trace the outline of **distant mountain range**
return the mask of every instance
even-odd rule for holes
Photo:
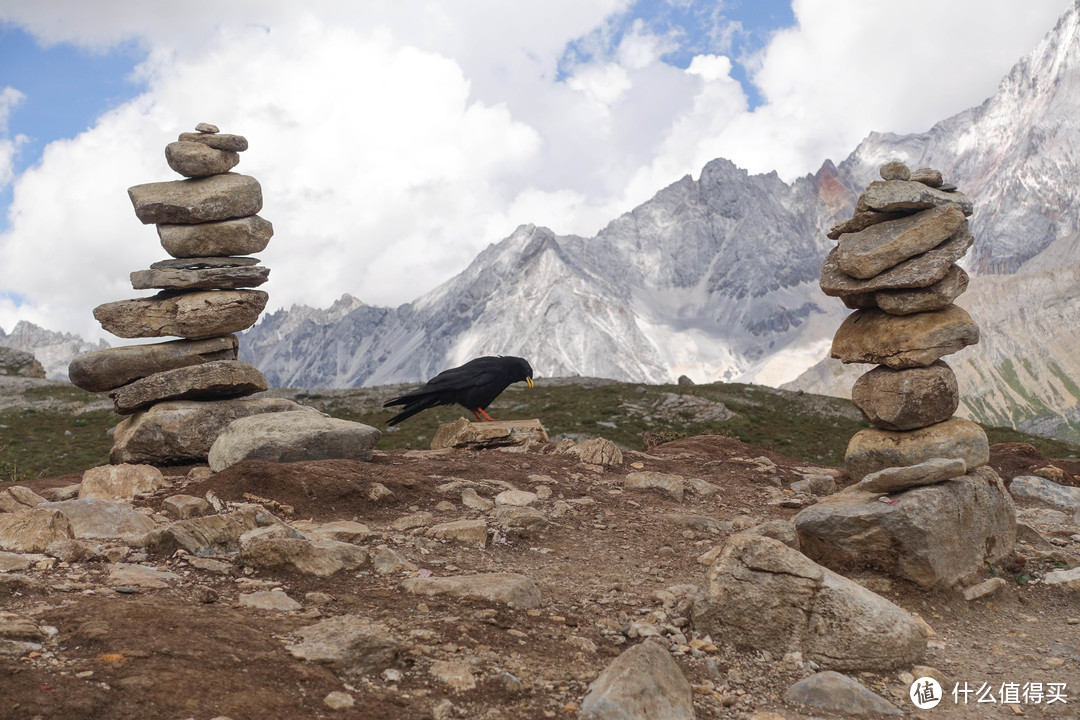
[[[395,308],[370,306],[346,294],[327,310],[299,306],[269,314],[241,337],[241,357],[260,368],[272,386],[301,388],[366,386],[422,380],[482,353],[526,356],[540,376],[580,375],[656,383],[686,375],[697,382],[738,380],[845,396],[865,366],[844,368],[826,358],[832,335],[848,311],[818,288],[820,265],[833,243],[824,236],[830,226],[850,216],[858,195],[885,161],[899,159],[913,168],[934,167],[975,202],[971,225],[977,242],[963,264],[973,276],[968,292],[958,300],[982,326],[982,343],[949,358],[961,381],[962,411],[977,419],[1075,440],[1080,439],[1080,344],[1075,329],[1080,319],[1080,123],[1080,0],[1075,0],[1040,44],[1005,77],[993,97],[916,135],[871,134],[839,166],[827,161],[817,172],[787,184],[774,173],[753,176],[721,158],[708,163],[696,181],[688,175],[608,225],[594,237],[561,236],[544,227],[524,225],[480,254],[462,273],[414,301]]]
[[[109,347],[108,343],[101,341],[96,345],[87,342],[78,335],[47,330],[27,321],[21,321],[16,324],[11,333],[7,334],[0,327],[0,345],[32,353],[45,369],[47,378],[57,380],[68,380],[68,365],[72,358],[80,354]]]

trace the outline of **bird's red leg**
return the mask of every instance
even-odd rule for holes
[[[480,413],[477,416],[478,420],[482,414],[484,420],[489,421],[495,421],[495,419],[491,417],[481,408],[477,408],[474,414]]]

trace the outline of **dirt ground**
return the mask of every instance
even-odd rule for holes
[[[246,462],[206,478],[188,468],[165,469],[174,486],[138,503],[156,509],[169,494],[205,495],[209,490],[224,502],[260,502],[284,520],[355,520],[377,532],[366,545],[387,546],[431,576],[507,571],[531,577],[543,595],[539,610],[512,610],[500,604],[410,595],[398,587],[405,575],[345,570],[327,578],[243,568],[228,556],[224,573],[195,568],[186,556],[148,556],[143,562],[176,572],[182,579],[161,590],[110,586],[105,562],[47,563],[20,573],[0,573],[0,610],[26,614],[52,634],[39,654],[0,658],[0,717],[4,720],[286,719],[575,718],[588,686],[612,659],[639,639],[626,637],[631,621],[660,617],[692,638],[694,630],[679,617],[679,598],[703,582],[705,569],[696,559],[735,532],[768,519],[791,519],[798,511],[788,486],[815,467],[719,436],[684,439],[641,453],[626,453],[622,467],[586,466],[571,455],[550,452],[378,451],[371,463],[332,461],[286,464]],[[863,572],[852,577],[928,622],[934,631],[925,662],[953,682],[992,686],[995,698],[1002,683],[1065,683],[1065,703],[954,703],[950,696],[935,709],[918,711],[907,698],[910,668],[856,675],[863,685],[886,696],[907,718],[1080,718],[1080,596],[1037,582],[1040,573],[1053,568],[1022,549],[997,571],[1010,584],[987,599],[966,602],[957,591],[929,592],[904,581]],[[694,689],[696,718],[830,718],[836,714],[785,704],[781,697],[789,685],[813,672],[740,645],[738,637],[711,637],[712,645],[674,656]],[[383,624],[404,648],[396,673],[343,680],[325,666],[297,659],[284,650],[291,631],[341,613],[360,615]],[[552,490],[537,506],[551,522],[543,533],[491,536],[485,548],[448,544],[390,528],[391,522],[417,511],[431,512],[438,523],[481,515],[462,505],[459,478],[488,498],[505,488]],[[624,475],[635,468],[704,479],[721,489],[711,497],[689,494],[679,502],[658,493],[622,489]],[[1005,479],[1048,465],[1029,445],[994,446],[992,463]],[[304,606],[293,613],[255,610],[238,605],[239,594],[278,586]],[[456,692],[430,673],[434,662],[463,659],[476,679],[476,687]],[[78,475],[37,480],[30,486],[40,493],[79,481]],[[332,710],[323,701],[333,691],[347,692],[356,703],[351,708]],[[1049,537],[1056,550],[1080,557],[1077,538]],[[368,497],[375,481],[394,493],[378,503]],[[1075,485],[1080,463],[1055,463]],[[1035,581],[1017,584],[1018,574]]]

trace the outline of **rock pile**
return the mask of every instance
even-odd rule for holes
[[[287,400],[235,399],[267,389],[266,380],[255,367],[237,360],[237,332],[253,325],[269,299],[265,291],[250,289],[265,283],[270,271],[248,254],[263,251],[274,231],[271,223],[256,214],[262,209],[262,190],[255,178],[231,172],[249,143],[243,136],[220,133],[217,127],[200,122],[195,133],[183,133],[164,150],[169,167],[187,179],[138,185],[127,190],[138,218],[145,224],[155,224],[161,244],[172,258],[131,273],[132,288],[160,290],[153,296],[107,303],[94,309],[94,316],[106,330],[122,338],[178,337],[182,340],[105,349],[76,357],[69,366],[69,377],[74,385],[93,392],[109,391],[117,413],[129,416],[116,427],[111,457],[113,463],[152,463],[205,462],[214,439],[230,421],[253,414],[305,408]]]
[[[872,182],[859,198],[853,217],[833,227],[828,236],[839,241],[824,263],[820,282],[822,290],[855,310],[837,330],[830,354],[845,363],[870,363],[878,365],[855,381],[851,398],[872,427],[854,434],[845,453],[845,470],[859,484],[801,513],[796,523],[808,553],[828,566],[865,559],[925,585],[950,585],[1011,551],[1015,536],[1013,505],[999,477],[984,467],[990,458],[986,432],[969,420],[953,417],[960,401],[955,373],[941,358],[978,342],[979,328],[966,311],[952,303],[967,288],[968,276],[956,263],[974,243],[967,219],[973,209],[969,199],[942,181],[941,173],[928,168],[913,172],[900,162],[888,162],[880,168],[881,181]],[[882,493],[901,493],[884,504],[878,501]]]

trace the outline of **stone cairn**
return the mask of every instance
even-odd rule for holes
[[[172,257],[130,274],[133,289],[161,291],[150,297],[110,302],[95,308],[94,315],[104,329],[122,338],[178,337],[182,340],[112,348],[80,355],[69,365],[69,377],[74,385],[93,392],[109,391],[117,413],[128,416],[116,426],[111,462],[160,464],[205,462],[214,439],[232,420],[254,414],[303,408],[290,401],[275,399],[237,399],[267,389],[266,379],[254,366],[237,360],[238,340],[234,334],[253,325],[269,299],[267,292],[251,289],[265,283],[270,271],[248,254],[263,251],[274,231],[271,223],[256,214],[262,209],[262,186],[252,177],[230,172],[249,143],[243,136],[220,133],[217,127],[200,122],[195,133],[183,133],[164,149],[169,167],[187,179],[138,185],[127,190],[138,218],[145,224],[155,223],[162,247]]]
[[[928,586],[950,586],[1011,551],[1015,535],[1012,503],[1000,479],[988,466],[989,444],[983,429],[969,420],[952,417],[960,402],[955,372],[941,358],[978,342],[979,328],[966,311],[952,303],[968,286],[968,276],[956,263],[974,243],[967,221],[973,210],[971,201],[932,169],[911,170],[898,161],[880,167],[881,181],[872,182],[858,200],[853,217],[833,227],[827,236],[839,242],[825,260],[819,285],[826,294],[841,298],[854,312],[839,326],[830,354],[845,363],[877,364],[855,382],[851,397],[872,427],[854,434],[845,453],[845,472],[859,483],[799,514],[795,522],[809,554],[825,564],[837,566],[857,562],[878,566]]]

